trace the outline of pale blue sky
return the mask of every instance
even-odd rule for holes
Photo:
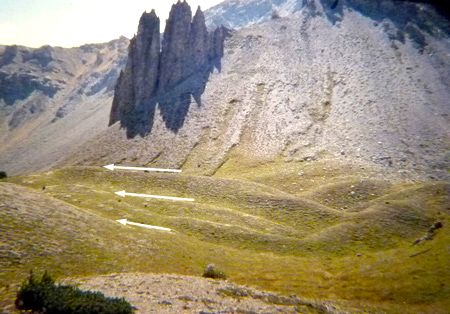
[[[36,47],[48,44],[55,46],[70,47],[90,43],[105,42],[117,38],[122,35],[131,38],[136,31],[139,18],[142,12],[155,9],[162,22],[161,30],[163,30],[171,6],[177,0],[128,0],[124,1],[104,0],[0,0],[0,44],[7,45],[15,44]],[[195,12],[198,5],[204,10],[219,3],[224,0],[187,0]]]

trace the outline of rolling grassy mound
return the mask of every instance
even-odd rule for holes
[[[286,294],[296,294],[306,299],[329,300],[345,309],[386,310],[390,312],[415,312],[444,313],[450,307],[450,297],[448,262],[450,258],[448,225],[449,184],[442,182],[399,182],[375,175],[371,169],[322,162],[253,164],[240,165],[231,161],[224,164],[214,176],[204,177],[187,174],[182,175],[110,171],[97,167],[72,167],[39,174],[9,178],[8,182],[0,183],[0,213],[2,234],[0,250],[1,258],[0,295],[6,307],[13,298],[14,288],[27,274],[30,269],[47,269],[59,276],[79,276],[103,274],[113,272],[149,272],[199,275],[207,264],[216,263],[232,281]],[[190,203],[128,197],[122,198],[113,193],[122,190],[129,192],[196,198]],[[124,218],[136,222],[172,228],[175,232],[169,233],[118,224],[115,220]],[[431,237],[413,246],[413,242],[430,234],[430,228],[438,220],[444,227],[433,231]]]

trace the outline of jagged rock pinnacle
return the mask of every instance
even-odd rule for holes
[[[209,45],[208,38],[209,38],[208,33],[205,22],[205,17],[199,6],[193,19],[191,26],[190,43],[190,48],[191,56],[190,56],[192,68],[188,70],[188,74],[192,73],[197,69],[204,67],[208,62]]]
[[[158,71],[160,55],[160,21],[153,10],[151,13],[143,13],[140,19],[137,33],[130,42],[128,60],[127,65],[120,75],[115,89],[115,93],[110,118],[111,124],[119,120],[126,113],[132,111],[137,103],[143,103],[147,99],[156,93],[158,77]]]
[[[185,78],[188,71],[189,65],[190,36],[192,15],[190,6],[185,2],[180,2],[173,6],[166,24],[162,46],[160,70],[160,80],[159,91],[164,92],[172,88],[184,78]]]
[[[204,15],[199,5],[194,16],[188,3],[184,1],[179,1],[172,6],[165,28],[162,44],[160,38],[160,21],[154,9],[150,13],[144,12],[140,19],[137,34],[130,42],[128,60],[126,67],[121,73],[116,85],[114,98],[110,116],[110,125],[118,121],[127,128],[130,124],[134,127],[139,123],[145,123],[153,118],[154,108],[156,104],[155,99],[160,99],[181,83],[189,79],[192,84],[186,84],[183,94],[190,93],[199,97],[199,93],[194,90],[203,90],[198,85],[204,83],[204,73],[209,73],[212,67],[217,66],[217,58],[222,56],[225,30],[220,28],[210,35],[206,27]]]

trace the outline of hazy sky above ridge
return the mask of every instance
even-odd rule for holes
[[[38,47],[45,45],[68,47],[78,46],[84,44],[106,42],[122,35],[131,38],[136,31],[139,18],[143,12],[155,9],[161,20],[161,30],[162,32],[171,7],[178,0],[128,0],[124,1],[104,0],[0,0],[0,44],[5,45],[17,44],[32,47]],[[188,0],[194,14],[198,4],[204,10],[219,3],[224,0]]]

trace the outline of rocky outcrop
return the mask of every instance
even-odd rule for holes
[[[144,13],[141,18],[139,25],[139,29],[135,41],[132,60],[134,61],[133,67],[134,73],[134,94],[136,102],[140,102],[154,95],[156,91],[158,76],[157,77],[159,63],[160,41],[160,22],[154,10],[150,14]]]
[[[221,70],[220,65],[220,61],[224,54],[224,44],[223,44],[229,32],[227,28],[223,26],[219,26],[221,27],[216,28],[210,39],[211,42],[209,52],[209,59],[213,61],[215,66],[219,71]]]
[[[15,45],[11,46],[0,47],[0,104],[2,101],[8,106],[12,106],[17,101],[21,101],[26,99],[34,92],[39,92],[51,98],[60,90],[64,88],[65,82],[54,80],[47,74],[53,72],[55,65],[51,62],[55,63],[55,55],[56,53],[52,47],[46,46],[36,49],[32,49]],[[17,71],[17,64],[26,64],[28,68],[27,71]],[[41,75],[45,73],[48,75]]]
[[[168,19],[165,29],[161,55],[160,78],[160,82],[159,91],[164,92],[169,90],[179,83],[182,79],[187,77],[190,65],[189,63],[190,55],[190,35],[192,14],[189,5],[185,2],[180,2],[173,6]]]
[[[140,20],[137,35],[130,41],[128,60],[126,67],[118,79],[110,117],[110,126],[119,120],[122,127],[126,128],[130,137],[137,135],[147,135],[151,130],[156,107],[159,103],[163,118],[166,122],[168,128],[176,131],[182,125],[191,101],[191,96],[199,103],[209,75],[215,67],[220,69],[220,59],[223,55],[223,43],[228,33],[227,29],[221,27],[210,34],[207,29],[203,12],[199,7],[193,16],[188,2],[179,2],[173,5],[164,32],[161,45],[159,32],[160,22],[154,11],[143,14]]]
[[[133,111],[136,105],[143,102],[148,99],[156,93],[160,53],[160,21],[154,10],[150,13],[144,13],[141,17],[139,24],[137,35],[130,41],[129,50],[128,61],[125,69],[121,72],[116,85],[115,94],[111,111],[110,120],[114,122],[120,119],[120,117],[128,114]]]
[[[16,101],[20,101],[25,99],[31,95],[33,91],[37,91],[48,96],[50,98],[54,96],[56,92],[63,88],[61,84],[42,77],[26,73],[5,73],[0,71],[0,100],[3,100],[6,105],[12,106]]]
[[[190,38],[190,49],[191,53],[190,58],[190,64],[194,67],[190,72],[192,73],[196,69],[200,69],[204,67],[208,62],[210,46],[209,45],[209,38],[208,31],[206,27],[204,15],[199,6],[197,10],[192,22]],[[221,44],[223,48],[223,39]]]

